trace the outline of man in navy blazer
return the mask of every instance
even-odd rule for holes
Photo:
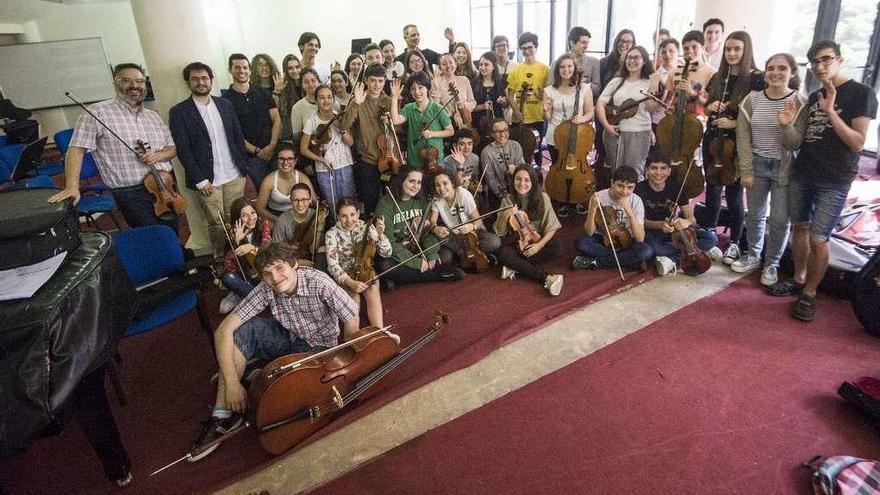
[[[211,96],[213,73],[210,67],[200,62],[194,62],[184,67],[183,76],[190,88],[192,96],[172,107],[168,113],[171,133],[178,150],[178,158],[185,169],[187,187],[198,192],[199,204],[206,218],[215,261],[222,261],[225,248],[225,237],[218,211],[229,224],[235,225],[237,219],[229,219],[230,209],[233,202],[243,196],[248,159],[245,151],[244,136],[233,106],[228,100]]]

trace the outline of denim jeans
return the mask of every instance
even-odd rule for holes
[[[251,282],[242,278],[241,274],[237,273],[231,273],[227,272],[222,275],[221,278],[222,283],[231,291],[240,297],[243,298],[249,294],[253,290],[254,286]]]
[[[780,160],[768,158],[753,154],[753,169],[754,181],[752,186],[746,190],[748,208],[747,223],[747,235],[750,256],[760,260],[762,250],[765,246],[765,223],[767,237],[764,252],[764,266],[778,266],[789,236],[788,199],[788,187],[779,184],[779,176]],[[767,215],[768,196],[770,200],[769,219]]]
[[[645,242],[652,248],[654,256],[662,256],[667,257],[675,261],[679,260],[681,254],[679,250],[672,241],[671,236],[661,230],[653,229],[646,229]],[[718,238],[714,231],[700,228],[696,228],[697,242],[697,247],[702,251],[707,251],[717,244]]]
[[[353,166],[347,166],[335,169],[332,173],[329,171],[316,171],[317,183],[323,197],[329,205],[334,223],[336,218],[336,208],[340,200],[344,198],[354,198],[354,190]]]
[[[838,221],[852,183],[829,183],[809,177],[800,177],[793,175],[789,188],[789,213],[791,222],[795,224],[799,223],[810,222],[812,234],[827,241]]]
[[[576,249],[580,254],[596,258],[600,268],[612,268],[616,267],[616,263],[612,250],[608,247],[604,246],[601,233],[590,236],[583,234],[576,240]],[[629,248],[623,250],[617,249],[617,257],[622,267],[638,267],[642,261],[650,259],[653,254],[653,250],[649,244],[645,242],[637,242],[633,241]]]

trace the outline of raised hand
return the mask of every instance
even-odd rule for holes
[[[454,34],[452,28],[448,27],[447,26],[444,30],[444,37],[450,42],[454,42]]]
[[[402,87],[400,79],[394,79],[391,84],[391,96],[395,98],[400,98],[402,91]]]
[[[836,89],[829,78],[821,81],[824,89],[824,95],[821,91],[818,96],[818,100],[819,108],[828,115],[835,113],[834,109],[836,97]]]
[[[786,102],[784,107],[778,114],[778,120],[780,124],[784,126],[791,125],[794,121],[796,114],[796,105],[794,100],[791,99]]]
[[[365,86],[363,82],[359,82],[355,84],[354,91],[354,102],[358,105],[363,104],[365,100],[366,95]]]
[[[280,93],[285,89],[287,82],[285,75],[281,73],[276,73],[273,77],[275,91]]]

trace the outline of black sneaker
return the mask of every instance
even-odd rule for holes
[[[203,423],[203,429],[201,433],[194,443],[192,451],[194,455],[186,460],[189,462],[195,462],[200,460],[214,451],[219,445],[219,443],[206,448],[204,447],[239,426],[243,420],[243,416],[236,413],[232,413],[231,417],[223,419],[212,416],[209,420]]]
[[[438,269],[437,268],[438,280],[446,282],[458,281],[464,278],[465,274],[463,270],[459,268],[455,267],[447,267],[443,266]]]
[[[568,217],[569,213],[569,209],[567,205],[562,205],[557,209],[556,214],[558,218],[564,218]]]
[[[384,292],[388,292],[392,291],[396,288],[396,284],[391,279],[387,278],[380,278],[380,290]]]
[[[489,253],[487,254],[487,258],[489,261],[489,265],[492,267],[496,266],[499,264],[499,260],[497,256],[495,254]]]
[[[810,296],[802,293],[792,308],[791,316],[796,319],[807,322],[811,322],[815,319],[816,307],[816,303],[815,296]]]
[[[586,256],[576,256],[572,262],[572,270],[594,270],[599,269],[597,259],[592,257]]]

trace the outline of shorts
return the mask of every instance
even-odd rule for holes
[[[789,216],[792,224],[811,222],[810,230],[812,234],[828,241],[839,219],[847,198],[852,183],[834,183],[822,182],[810,177],[792,176],[789,186]]]
[[[311,346],[281,325],[278,321],[273,318],[254,317],[242,324],[234,333],[233,337],[235,345],[243,355],[248,362],[253,359],[272,360],[288,354],[326,349],[321,346]]]

